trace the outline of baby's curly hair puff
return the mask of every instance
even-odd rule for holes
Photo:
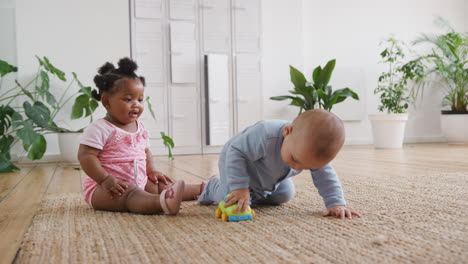
[[[119,60],[117,69],[111,62],[107,62],[102,66],[98,69],[98,74],[94,77],[94,81],[98,89],[92,91],[92,97],[100,102],[101,96],[103,92],[110,92],[113,88],[116,81],[123,78],[139,79],[145,87],[145,79],[143,76],[139,76],[134,72],[139,68],[135,61],[127,57],[126,57]]]

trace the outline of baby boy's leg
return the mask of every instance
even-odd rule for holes
[[[294,197],[295,193],[295,188],[294,184],[291,179],[292,178],[287,178],[281,182],[276,190],[265,198],[266,199],[256,200],[252,201],[253,204],[260,204],[277,205],[288,202],[289,201]]]
[[[208,181],[198,199],[198,203],[201,205],[208,205],[213,203],[217,203],[223,200],[227,192],[226,190],[227,188],[227,184],[223,182],[220,178],[221,177],[213,177]]]

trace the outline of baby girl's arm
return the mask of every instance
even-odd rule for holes
[[[118,195],[122,195],[127,187],[127,185],[123,182],[119,181],[112,176],[107,173],[102,166],[97,156],[100,150],[86,145],[80,144],[78,155],[78,159],[82,168],[88,176],[92,178],[95,182],[102,186],[110,194],[112,199],[112,192]]]
[[[153,161],[152,154],[149,148],[145,149],[147,159],[146,157],[147,174],[148,178],[154,183],[157,184],[160,179],[163,183],[168,184],[173,182],[174,181],[164,174],[158,171],[154,165]]]

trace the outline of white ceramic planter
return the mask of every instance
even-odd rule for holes
[[[468,114],[441,114],[441,122],[442,130],[448,142],[452,144],[468,144]]]
[[[407,113],[403,114],[381,114],[369,115],[369,120],[371,121],[372,127],[374,144],[375,148],[402,148],[406,123],[408,119],[408,114]]]
[[[78,158],[77,157],[79,146],[79,141],[82,134],[83,133],[58,133],[59,145],[59,146],[61,153],[61,158],[62,162],[74,164],[79,164]]]

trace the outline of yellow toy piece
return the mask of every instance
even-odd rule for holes
[[[248,206],[246,211],[244,212],[235,213],[233,212],[236,207],[237,207],[237,203],[231,205],[227,207],[224,206],[226,202],[227,197],[231,196],[228,194],[223,201],[221,201],[218,205],[218,207],[215,212],[215,216],[216,218],[220,218],[225,222],[241,221],[246,220],[251,220],[255,218],[256,216],[255,211]]]

